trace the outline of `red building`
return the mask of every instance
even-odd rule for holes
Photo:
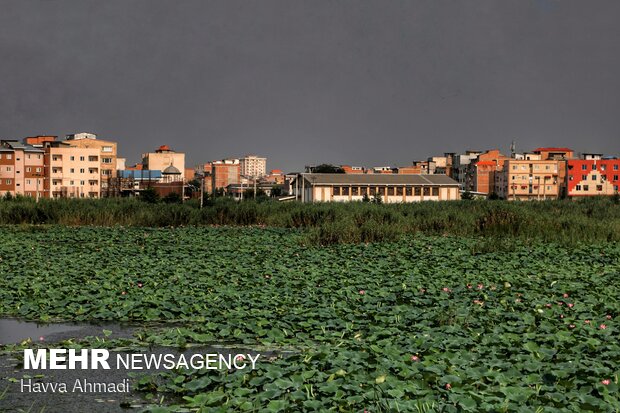
[[[620,159],[590,159],[586,160],[580,159],[578,160],[567,160],[567,189],[569,197],[590,196],[608,196],[618,193],[620,184]]]

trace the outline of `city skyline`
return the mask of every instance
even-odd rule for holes
[[[328,2],[266,1],[258,3],[227,1],[169,3],[161,2],[2,2],[3,13],[0,17],[0,54],[4,63],[0,70],[0,130],[2,139],[91,131],[101,138],[119,142],[119,152],[133,164],[142,152],[166,144],[188,155],[188,165],[252,152],[268,158],[272,168],[298,170],[307,164],[402,165],[445,152],[498,149],[508,155],[510,143],[516,139],[518,152],[542,146],[567,146],[579,151],[618,154],[620,87],[620,58],[616,54],[620,29],[615,22],[620,3],[543,0],[498,2],[482,0],[466,4],[440,1],[388,2]]]

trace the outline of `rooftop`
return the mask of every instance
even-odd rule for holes
[[[334,174],[304,173],[307,182],[317,185],[351,185],[355,184],[362,185],[420,185],[459,186],[458,182],[445,175],[401,174]]]

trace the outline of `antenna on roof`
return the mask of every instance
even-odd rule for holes
[[[510,148],[511,153],[511,157],[514,158],[516,153],[516,141],[514,140],[513,139]]]

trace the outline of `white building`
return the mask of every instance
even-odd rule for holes
[[[254,178],[258,178],[266,175],[266,158],[258,157],[254,155],[247,155],[239,160],[240,164],[240,171],[241,175]]]

